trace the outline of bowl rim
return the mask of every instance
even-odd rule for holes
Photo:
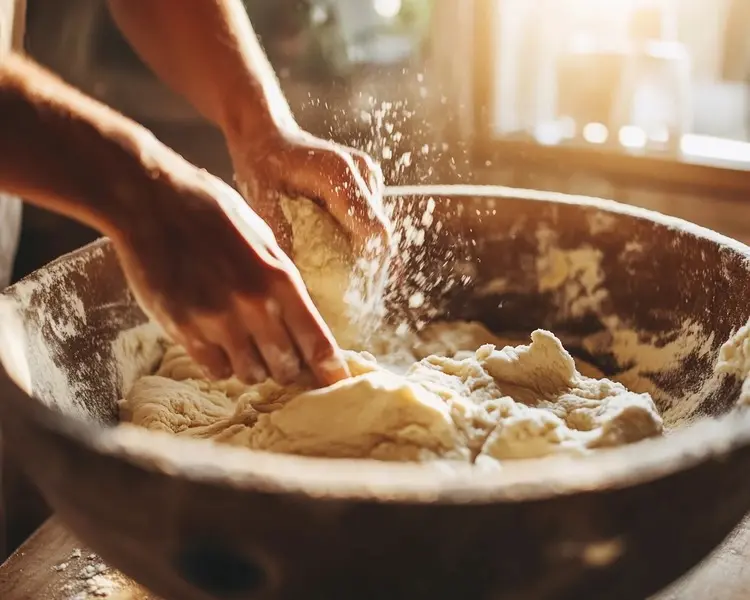
[[[517,502],[637,486],[678,473],[709,461],[722,461],[734,451],[750,446],[750,410],[740,408],[718,418],[704,418],[666,436],[608,450],[600,450],[584,457],[557,456],[505,462],[500,469],[486,469],[475,465],[453,464],[443,461],[428,463],[391,463],[359,459],[338,459],[294,456],[231,447],[202,440],[192,440],[132,427],[109,427],[61,413],[42,404],[25,392],[21,383],[11,395],[15,418],[30,420],[47,430],[91,451],[122,460],[136,467],[209,485],[256,492],[303,495],[312,498],[425,504],[444,503],[451,504]],[[397,186],[386,191],[389,196],[431,196],[437,199],[462,198],[514,199],[589,206],[608,212],[644,219],[700,237],[736,251],[750,261],[750,246],[695,224],[650,210],[604,199],[493,186]],[[105,237],[50,262],[61,263],[111,243]],[[1,300],[26,278],[0,293]]]

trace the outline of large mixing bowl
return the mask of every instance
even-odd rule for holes
[[[670,431],[665,437],[575,460],[559,458],[510,462],[497,472],[443,466],[313,459],[246,451],[137,431],[129,436],[112,427],[123,389],[158,360],[158,345],[146,335],[121,335],[146,320],[127,289],[110,244],[103,240],[52,263],[3,293],[11,308],[1,322],[5,368],[19,386],[3,387],[0,414],[9,445],[60,517],[106,560],[165,598],[187,600],[218,598],[350,598],[639,599],[655,592],[696,564],[730,532],[750,507],[750,415],[733,409],[742,382],[712,374],[719,347],[750,316],[750,248],[714,233],[668,217],[609,202],[505,189],[445,187],[391,190],[420,217],[424,208],[432,222],[403,286],[427,285],[429,300],[417,318],[479,319],[500,333],[546,328],[558,333],[575,352],[633,388],[654,394]]]

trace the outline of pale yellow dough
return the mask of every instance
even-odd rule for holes
[[[396,336],[394,332],[368,339],[371,354],[357,347],[351,297],[344,301],[353,267],[345,258],[345,241],[325,215],[310,203],[285,202],[284,207],[295,234],[295,259],[314,299],[341,344],[360,351],[345,352],[353,377],[328,388],[314,390],[308,375],[292,386],[282,387],[271,380],[247,387],[235,379],[213,382],[206,379],[201,369],[177,346],[169,346],[157,374],[139,379],[120,403],[121,420],[148,429],[266,451],[325,457],[368,458],[393,461],[421,461],[442,459],[494,465],[503,460],[540,457],[560,453],[583,454],[593,449],[623,445],[662,433],[662,421],[649,394],[630,393],[624,386],[606,379],[590,365],[576,362],[551,332],[535,330],[528,346],[498,338],[479,323],[434,323],[418,334]],[[307,240],[304,254],[297,240]],[[322,238],[331,244],[314,243]]]
[[[477,456],[499,459],[538,457],[562,452],[583,453],[590,449],[625,444],[661,433],[662,422],[649,395],[628,392],[620,383],[587,377],[577,371],[574,360],[550,332],[539,330],[533,333],[531,345],[499,348],[488,343],[471,354],[457,349],[459,359],[434,354],[412,364],[402,376],[386,369],[365,353],[346,352],[354,377],[324,389],[313,390],[309,380],[284,388],[271,381],[247,387],[235,379],[211,382],[179,346],[170,346],[156,375],[139,379],[121,403],[122,420],[157,431],[212,440],[255,449],[315,456],[408,460],[453,459],[472,462]],[[469,342],[478,331],[492,335],[475,323],[453,325]]]

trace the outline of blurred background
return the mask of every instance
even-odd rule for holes
[[[371,152],[383,165],[389,184],[434,183],[498,184],[612,198],[681,216],[750,243],[750,100],[750,0],[344,0],[246,0],[247,9],[301,124],[312,132]],[[153,129],[158,136],[194,162],[231,181],[229,161],[220,135],[181,100],[162,86],[132,52],[111,21],[102,0],[30,0],[26,50],[70,82]],[[17,269],[18,277],[96,236],[93,232],[47,213],[29,207]]]

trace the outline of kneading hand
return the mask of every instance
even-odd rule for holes
[[[303,197],[317,202],[329,212],[346,230],[356,248],[362,249],[375,243],[387,246],[389,239],[388,223],[382,207],[383,177],[379,166],[366,154],[313,136],[294,126],[271,128],[255,139],[229,139],[228,143],[234,164],[238,187],[251,205],[273,228],[279,242],[286,251],[290,250],[290,231],[280,207],[279,199],[282,194],[292,197]]]
[[[269,375],[280,382],[288,382],[299,373],[302,363],[307,363],[321,384],[329,384],[346,377],[348,373],[332,335],[314,307],[297,270],[278,245],[271,230],[232,188],[213,176],[192,166],[175,154],[159,164],[169,166],[153,174],[151,181],[137,187],[131,192],[142,196],[139,206],[147,207],[146,211],[117,224],[114,231],[108,232],[121,258],[124,269],[141,304],[194,359],[207,367],[214,377],[223,378],[235,374],[246,382],[262,381]]]

